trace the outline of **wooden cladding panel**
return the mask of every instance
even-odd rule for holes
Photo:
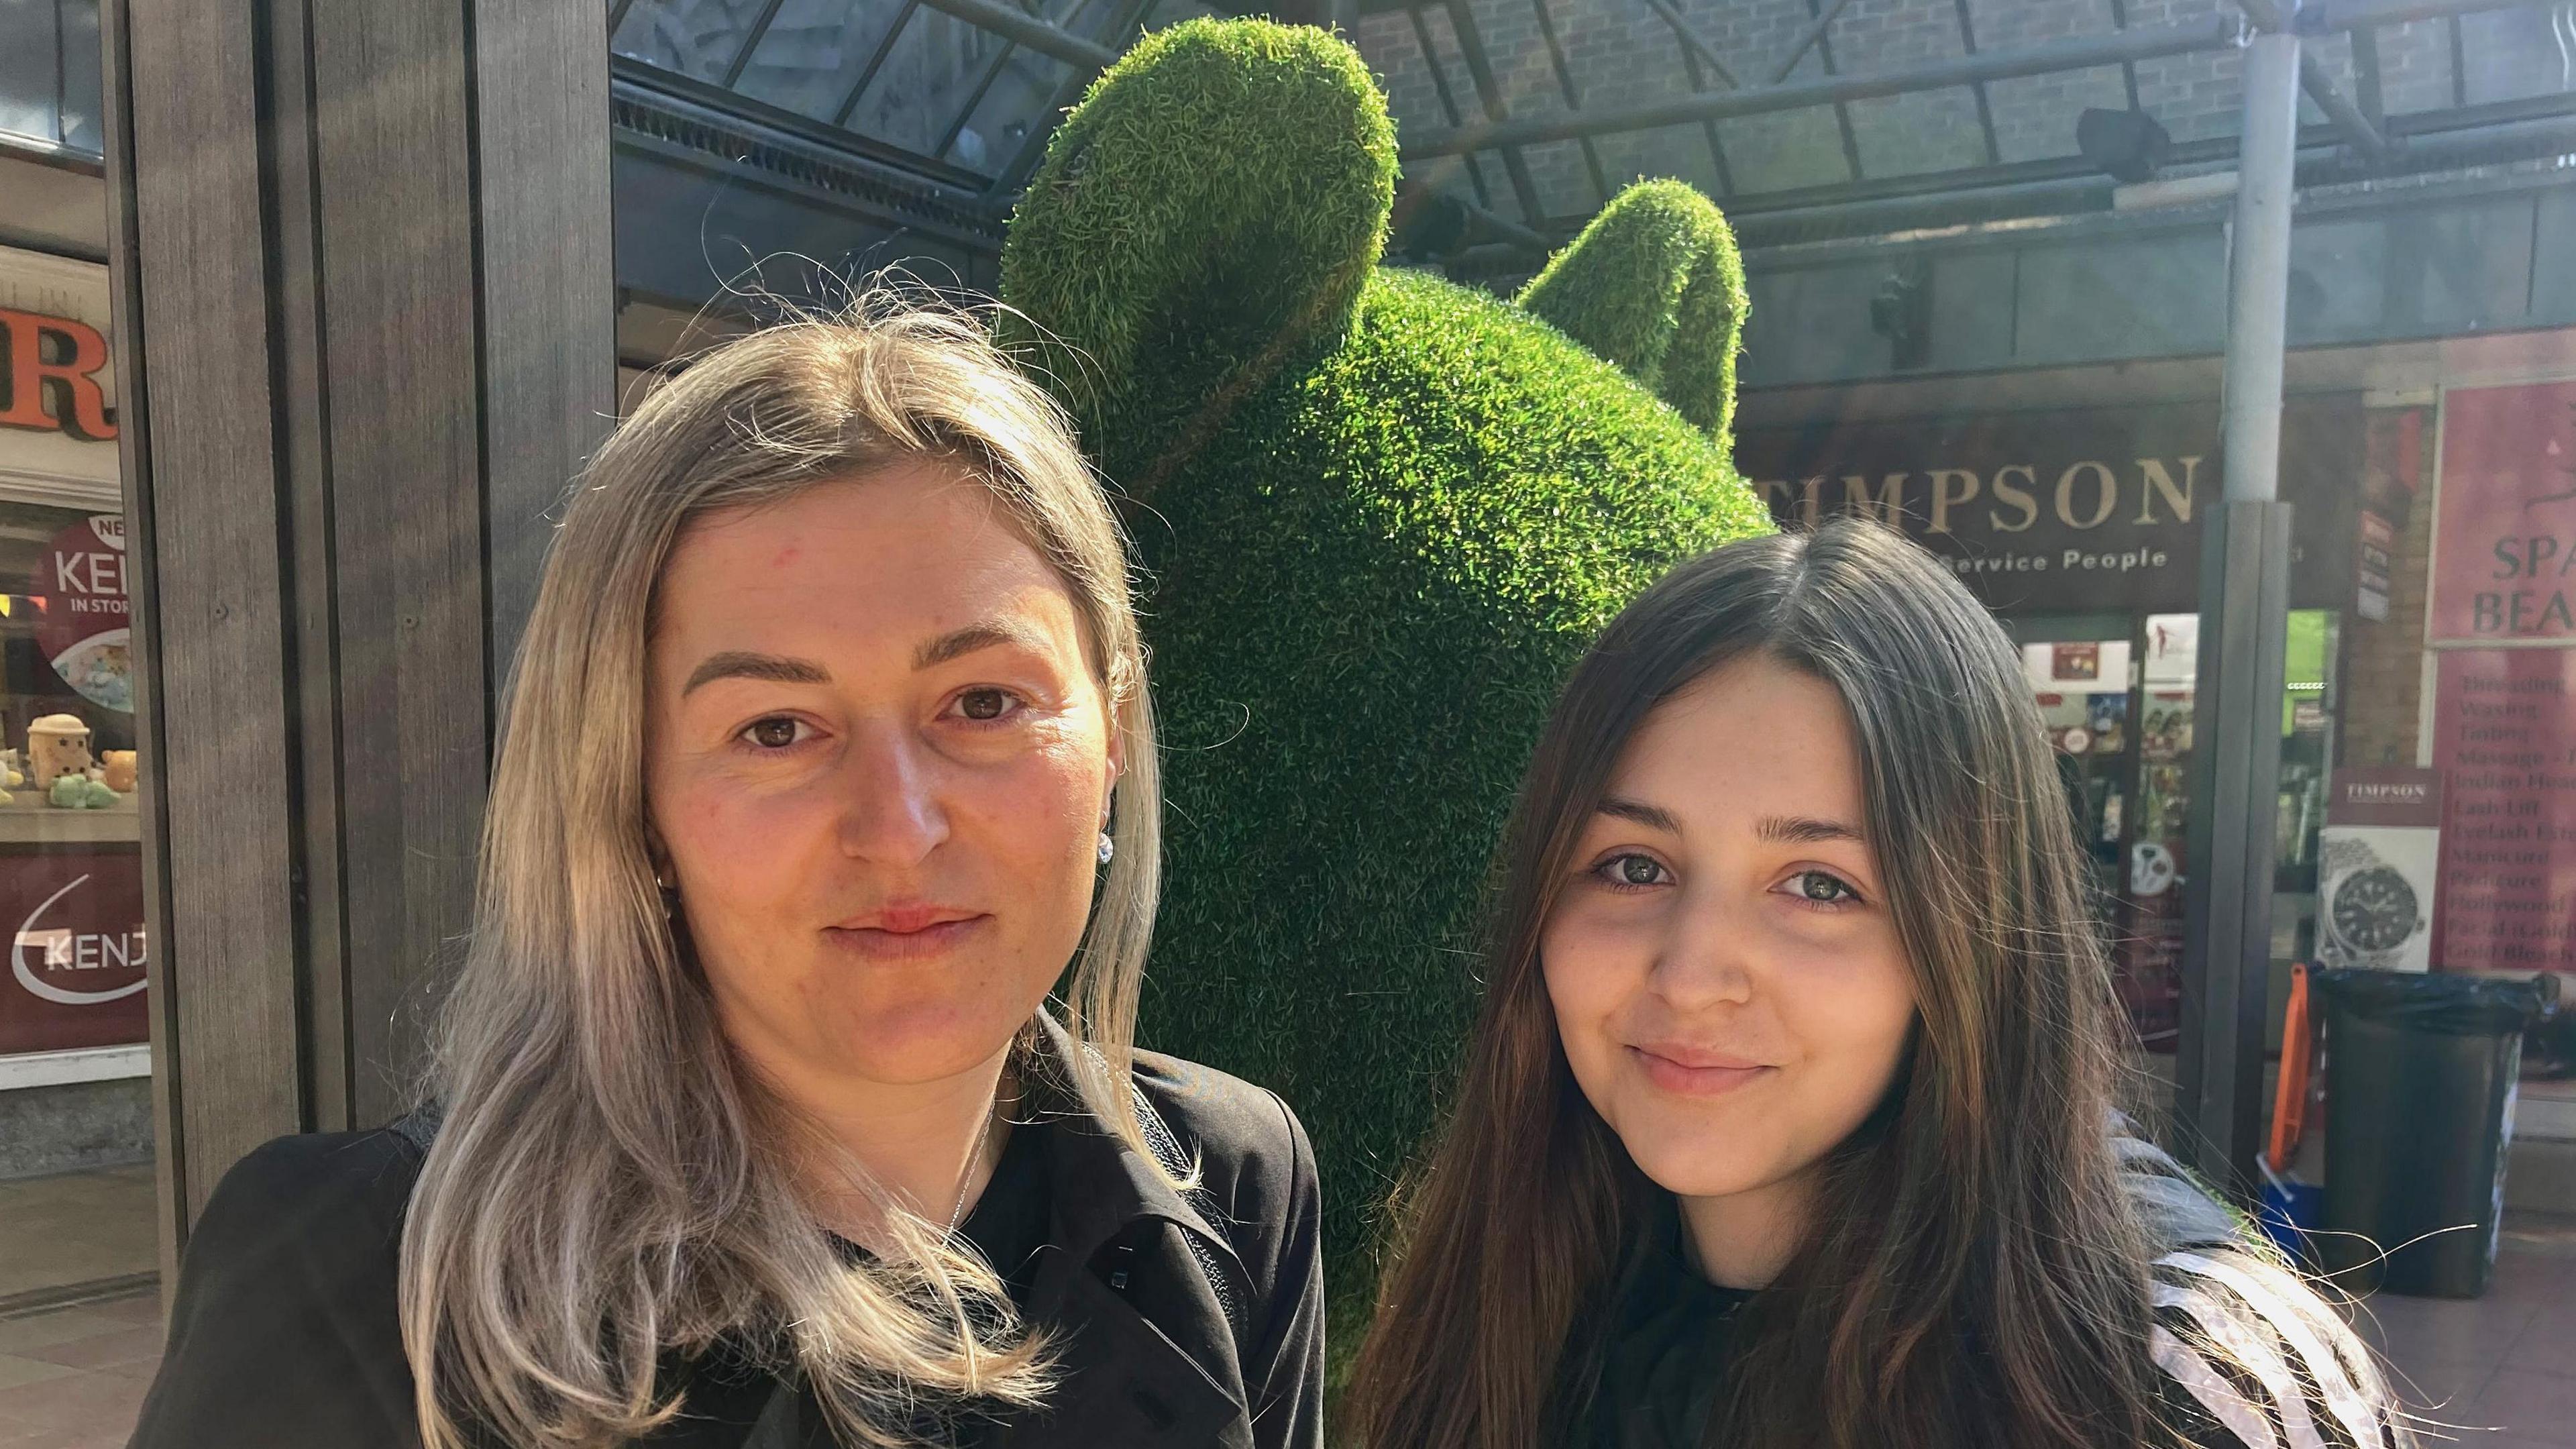
[[[584,0],[473,0],[478,74],[478,184],[485,251],[514,264],[484,269],[486,496],[488,531],[489,653],[496,690],[530,611],[552,534],[551,514],[615,417],[615,286],[611,215],[606,11]]]
[[[408,1088],[446,947],[469,928],[473,867],[487,759],[474,206],[466,24],[462,7],[405,0],[359,0],[315,12],[311,59],[330,478],[339,688],[341,842],[355,1123],[372,1126],[396,1114]]]
[[[165,792],[166,921],[153,921],[165,1064],[185,1073],[170,1116],[182,1162],[209,1168],[181,1173],[174,1187],[186,1217],[201,1209],[222,1167],[265,1139],[301,1126],[289,744],[285,716],[286,660],[267,313],[269,259],[263,228],[254,26],[245,8],[186,0],[133,0],[121,16],[131,70],[126,106],[135,166],[122,183],[133,220],[130,271],[141,279],[138,331],[149,359],[149,476],[128,486],[148,524],[152,594],[158,608],[147,693],[159,709],[164,756],[153,765]]]

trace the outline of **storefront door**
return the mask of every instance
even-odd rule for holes
[[[2179,1029],[2179,990],[2190,802],[2187,786],[2194,718],[2198,617],[2192,614],[2035,615],[2008,621],[2059,765],[2077,840],[2090,865],[2099,921],[2123,1001],[2142,1044],[2159,1053],[2174,1051]],[[2328,610],[2300,610],[2289,621],[2272,955],[2277,969],[2312,956],[2316,935],[2316,844],[2323,817],[2332,735],[2333,672],[2338,616]]]

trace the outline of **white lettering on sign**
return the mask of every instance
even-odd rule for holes
[[[110,936],[40,926],[41,918],[58,902],[92,878],[84,873],[51,895],[22,921],[14,936],[11,954],[12,972],[22,987],[40,999],[63,1005],[92,1005],[116,1000],[146,989],[146,978],[99,990],[84,990],[44,978],[68,973],[112,969],[132,969],[144,964],[146,954],[142,930]],[[27,954],[31,945],[39,950],[38,960],[32,967]],[[43,967],[45,977],[38,976],[36,967]]]
[[[107,594],[122,600],[126,594],[123,555],[106,551],[76,552],[57,552],[54,557],[55,573],[63,588],[76,594]]]

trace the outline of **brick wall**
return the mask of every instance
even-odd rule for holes
[[[1691,93],[1683,46],[1643,0],[1466,0],[1509,119],[1563,115],[1569,80],[1581,110],[1633,104]],[[1543,219],[1582,219],[1601,204],[1600,184],[1613,191],[1640,175],[1677,175],[1717,194],[1770,192],[1851,180],[1840,120],[1831,107],[1715,123],[1724,174],[1702,125],[1593,140],[1530,148],[1525,155]],[[2112,31],[2112,0],[1850,0],[1827,37],[1837,73],[1879,72],[1962,55],[1961,6],[1980,52],[2015,50]],[[1864,176],[1877,178],[1982,165],[1988,158],[1974,92],[1965,88],[1851,103],[1850,142]],[[1354,40],[1387,86],[1401,137],[1451,127],[1431,74],[1437,64],[1461,115],[1472,122],[1484,114],[1445,6],[1432,3],[1420,12],[1432,44],[1427,56],[1408,11],[1363,16]],[[2129,80],[2118,65],[1990,83],[1984,98],[1994,120],[1996,160],[2011,162],[2073,155],[2075,116],[2087,106],[2126,108]],[[2135,63],[2136,102],[2183,142],[2234,134],[2241,109],[2239,52],[2224,50]],[[2471,103],[2563,89],[2567,69],[2539,12],[2506,12],[2462,21]],[[1812,0],[1674,0],[1744,85],[1762,85],[1816,12]],[[2426,20],[2378,30],[2384,108],[2394,116],[2453,105],[2450,23]],[[2236,12],[2236,0],[2124,0],[2131,28],[2202,22]],[[2351,39],[2338,35],[2310,42],[2319,60],[2348,96],[2353,94]],[[1498,157],[1479,162],[1495,209],[1519,217]],[[1561,80],[1541,29],[1542,7],[1566,57]],[[1826,59],[1811,49],[1791,78],[1821,78]],[[2324,118],[2303,101],[2310,124]]]
[[[2376,624],[2347,612],[2341,701],[2343,735],[2340,758],[2345,764],[2413,766],[2417,758],[2424,627],[2432,513],[2432,417],[2430,409],[2392,409],[2368,414],[2364,495],[2385,486],[2399,466],[2401,421],[2410,411],[2421,418],[2412,474],[2421,489],[2392,551],[2390,616]]]

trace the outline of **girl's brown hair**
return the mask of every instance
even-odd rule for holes
[[[1621,614],[1576,669],[1543,733],[1502,849],[1484,1003],[1442,1139],[1411,1192],[1347,1407],[1358,1440],[1377,1449],[1534,1449],[1570,1438],[1622,1256],[1643,1229],[1656,1193],[1571,1078],[1541,975],[1538,943],[1585,828],[1629,739],[1657,705],[1725,662],[1759,653],[1832,684],[1846,704],[1868,804],[1867,828],[1921,1003],[1907,1061],[1878,1115],[1825,1163],[1819,1216],[1782,1279],[1748,1306],[1708,1444],[1763,1446],[2124,1446],[2163,1442],[2150,1344],[2149,1237],[2120,1186],[2111,1143],[2120,1023],[2059,778],[2014,647],[1945,567],[1883,527],[1836,522],[1809,533],[1736,542],[1679,567]]]

